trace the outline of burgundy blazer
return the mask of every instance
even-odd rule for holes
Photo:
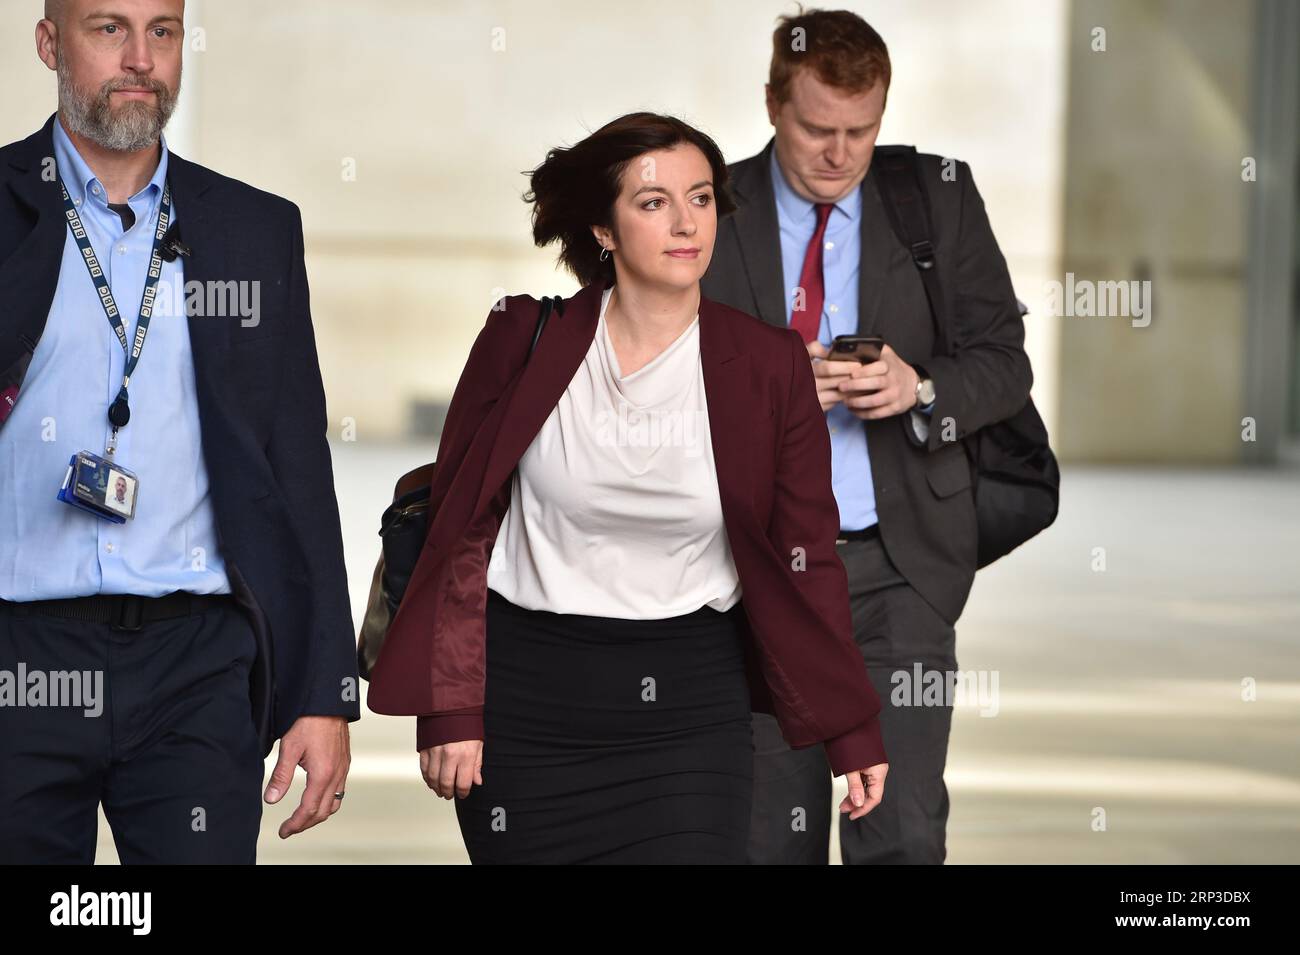
[[[838,508],[832,491],[830,440],[806,350],[797,331],[777,328],[733,308],[701,298],[699,340],[714,459],[726,532],[742,589],[745,662],[752,709],[774,715],[788,744],[797,749],[823,742],[834,775],[886,762],[878,719],[880,704],[852,635],[847,575],[836,551]],[[424,547],[371,677],[367,706],[377,714],[417,714],[417,748],[484,737],[486,567],[510,498],[512,472],[566,389],[594,340],[603,288],[597,282],[565,300],[563,315],[552,315],[530,361],[526,359],[541,303],[529,295],[508,296],[494,306],[472,349],[448,409],[430,496],[433,513]]]

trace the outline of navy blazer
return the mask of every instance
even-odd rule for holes
[[[184,241],[193,251],[184,261],[184,282],[260,282],[260,321],[245,327],[240,317],[188,317],[202,440],[220,546],[235,597],[251,617],[260,647],[250,686],[250,705],[265,755],[300,715],[338,715],[359,720],[355,643],[327,431],[326,408],[310,313],[301,217],[296,205],[170,154],[169,175]],[[32,354],[42,335],[56,289],[67,230],[58,182],[45,171],[53,166],[53,115],[39,133],[0,149],[0,391],[20,389]]]

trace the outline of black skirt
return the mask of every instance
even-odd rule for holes
[[[473,785],[469,797],[454,800],[463,838],[473,863],[745,863],[752,796],[753,755],[749,693],[745,676],[739,604],[723,614],[706,606],[685,615],[655,620],[634,620],[530,610],[516,606],[489,589],[486,616],[485,734],[481,785]]]

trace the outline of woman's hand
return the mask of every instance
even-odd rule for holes
[[[885,778],[888,771],[888,763],[882,763],[857,771],[850,771],[844,775],[849,788],[849,793],[839,806],[840,813],[849,812],[849,820],[855,820],[869,813],[880,803],[883,797]]]
[[[483,740],[471,740],[446,743],[419,751],[421,770],[425,783],[441,797],[446,799],[467,797],[473,784],[483,785],[481,773]]]

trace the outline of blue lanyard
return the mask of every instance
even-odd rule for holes
[[[139,361],[151,319],[162,269],[162,245],[170,224],[172,210],[170,185],[165,183],[153,244],[147,280],[144,289],[133,344],[128,342],[127,334],[108,282],[75,206],[60,177],[60,183],[68,224],[97,290],[101,305],[126,355],[123,382],[116,399],[109,408],[108,415],[115,437],[118,429],[125,426],[130,418],[128,387],[130,379]]]

